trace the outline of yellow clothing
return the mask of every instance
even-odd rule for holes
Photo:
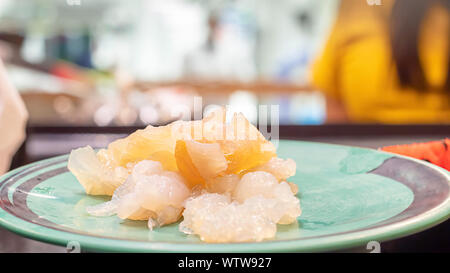
[[[428,90],[421,92],[400,87],[394,61],[392,60],[388,20],[392,2],[387,0],[383,0],[381,6],[369,6],[366,1],[356,0],[342,0],[341,10],[320,58],[315,62],[312,72],[312,84],[330,96],[343,102],[350,120],[358,122],[402,123],[450,123],[450,92],[442,91]],[[450,25],[450,16],[446,9],[437,6],[430,9],[422,23],[419,44],[419,57],[427,80],[430,85],[438,89],[445,84],[448,66],[448,36]]]

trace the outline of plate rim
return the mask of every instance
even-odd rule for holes
[[[365,230],[325,236],[320,238],[315,238],[296,240],[271,241],[236,243],[201,243],[197,244],[189,243],[153,242],[136,241],[116,238],[103,238],[91,235],[77,234],[66,231],[57,230],[25,221],[7,212],[0,208],[0,226],[8,230],[28,238],[48,243],[65,246],[71,241],[76,241],[80,242],[82,250],[105,252],[223,252],[292,252],[297,251],[308,252],[331,251],[341,249],[347,249],[362,245],[371,241],[376,241],[380,242],[403,237],[419,232],[443,222],[450,218],[450,194],[442,203],[428,211],[397,223],[371,228]],[[283,139],[283,142],[299,142],[330,146],[348,147],[362,149],[377,153],[383,153],[406,159],[428,167],[440,173],[447,179],[447,183],[450,188],[450,172],[440,167],[421,160],[380,150],[347,145]],[[1,182],[23,169],[36,165],[58,160],[69,156],[66,154],[31,163],[12,170],[0,176]]]

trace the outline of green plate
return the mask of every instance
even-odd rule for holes
[[[83,251],[158,252],[272,252],[295,251],[327,251],[364,246],[370,241],[385,241],[418,232],[448,219],[450,213],[449,172],[425,162],[378,151],[352,147],[295,141],[280,140],[278,153],[281,158],[293,158],[297,163],[297,174],[289,180],[297,184],[303,212],[295,224],[279,227],[275,239],[257,243],[212,244],[201,242],[196,236],[186,235],[178,231],[178,223],[149,231],[145,221],[122,220],[115,216],[107,217],[92,217],[85,212],[85,207],[107,201],[106,197],[87,196],[75,177],[67,169],[67,155],[53,158],[21,167],[0,177],[0,225],[12,231],[30,238],[64,246],[79,244]]]

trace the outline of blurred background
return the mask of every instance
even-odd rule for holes
[[[178,109],[193,109],[195,96],[202,99],[202,105],[230,105],[234,110],[243,112],[254,124],[258,119],[257,105],[279,105],[280,137],[351,145],[374,148],[396,144],[442,139],[450,135],[450,15],[450,0],[440,0],[223,0],[0,0],[0,56],[6,71],[6,78],[20,95],[6,112],[8,104],[0,76],[0,124],[1,131],[13,135],[21,145],[17,152],[13,147],[11,168],[51,156],[68,153],[71,149],[85,145],[104,147],[110,142],[147,125],[163,125],[180,118],[172,114]],[[43,244],[27,240],[22,243],[4,244],[0,251],[38,251]],[[436,240],[415,238],[414,244],[437,251]],[[21,120],[16,120],[13,109],[20,97],[24,104]],[[15,136],[12,124],[26,123],[25,136]],[[403,251],[414,250],[410,246],[403,244]],[[9,235],[11,242],[23,239]],[[48,246],[47,250],[58,251],[62,249]]]
[[[320,1],[220,0],[216,1],[196,0],[136,0],[132,1],[112,0],[79,1],[75,0],[0,0],[0,52],[10,79],[22,97],[29,115],[26,162],[62,153],[87,142],[94,146],[103,146],[117,136],[117,132],[129,132],[125,128],[164,124],[174,120],[173,109],[179,107],[193,107],[193,98],[200,95],[203,105],[229,105],[247,115],[254,124],[257,120],[257,104],[280,105],[280,123],[287,125],[322,125],[326,119],[325,97],[309,85],[308,78],[311,64],[325,42],[337,12],[339,1]],[[51,133],[49,126],[55,131],[63,130],[68,134],[50,136],[45,133]],[[83,129],[95,134],[70,135]]]
[[[171,117],[166,113],[169,106],[191,102],[194,95],[202,95],[204,104],[238,104],[256,108],[258,103],[283,105],[280,122],[286,124],[322,124],[325,119],[324,97],[307,86],[309,67],[325,40],[335,16],[339,1],[309,1],[232,0],[210,1],[200,0],[136,1],[104,0],[87,1],[67,0],[2,0],[0,8],[0,40],[10,76],[25,101],[32,124],[68,124],[106,126],[111,125],[130,125],[167,122]]]
[[[71,148],[90,143],[94,146],[104,146],[113,139],[148,124],[156,125],[165,124],[179,118],[172,114],[177,109],[193,108],[194,96],[202,97],[202,105],[228,105],[245,114],[254,124],[258,121],[257,105],[278,105],[282,137],[331,136],[336,133],[350,135],[362,131],[368,135],[380,134],[384,131],[367,125],[389,125],[385,131],[403,132],[401,126],[415,124],[425,125],[412,131],[448,135],[450,120],[450,97],[448,73],[449,1],[335,0],[213,0],[130,0],[0,0],[0,56],[6,68],[8,78],[20,94],[28,113],[26,141],[17,164],[68,152]],[[363,124],[367,127],[344,127],[349,124]],[[405,10],[412,16],[402,16]]]

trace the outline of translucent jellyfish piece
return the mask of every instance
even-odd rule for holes
[[[159,226],[170,224],[175,222],[180,218],[183,208],[181,207],[166,206],[165,208],[159,211],[158,211],[156,219]]]
[[[175,172],[163,170],[161,164],[151,161],[137,163],[132,173],[126,181],[116,191],[111,202],[116,202],[117,206],[116,210],[118,217],[123,219],[142,220],[148,220],[148,226],[152,229],[157,226],[161,226],[175,222],[180,218],[183,207],[184,200],[190,195],[190,191],[185,184],[183,177]]]
[[[201,240],[208,242],[235,242],[258,241],[274,237],[276,233],[276,223],[269,218],[265,212],[264,208],[267,204],[268,200],[260,196],[253,198],[248,202],[241,204],[237,202],[232,202],[229,196],[212,193],[206,193],[194,198],[187,199],[185,209],[183,213],[184,221],[179,225],[179,230],[187,234],[196,234],[200,236]]]
[[[95,152],[89,145],[85,147],[73,150],[70,154],[68,162],[68,169],[73,173],[85,190],[87,194],[96,195],[112,195],[115,189],[124,181],[122,176],[118,177],[115,174],[113,170],[103,165],[97,156]]]
[[[86,209],[87,213],[94,216],[110,216],[116,214],[117,208],[118,208],[118,204],[117,200],[114,200],[106,202],[96,205],[92,206],[88,206]]]
[[[138,180],[147,175],[149,175],[163,172],[161,163],[154,161],[145,160],[133,165],[131,174],[114,192],[111,200],[107,202],[98,205],[87,207],[86,209],[88,213],[94,216],[110,216],[117,213],[120,206],[120,217],[124,219],[127,218],[141,218],[148,219],[147,215],[152,215],[151,213],[147,212],[143,209],[137,208],[133,206],[133,202],[127,198],[123,199],[123,197],[134,192],[135,186]],[[125,169],[126,168],[118,167],[119,168]]]
[[[138,181],[144,177],[149,175],[156,174],[163,172],[162,164],[156,161],[144,160],[134,165],[133,170],[127,180],[120,186],[116,190],[113,195],[113,199],[118,199],[122,196],[126,195],[134,191],[135,186]]]
[[[157,212],[162,210],[169,206],[177,208],[181,208],[184,200],[189,196],[190,192],[186,185],[174,174],[170,176],[166,175],[159,175],[143,176],[137,183],[135,187],[137,201],[144,208]]]
[[[233,192],[233,191],[239,182],[240,179],[238,175],[234,174],[230,174],[230,175],[221,176],[208,180],[207,181],[206,186],[208,191],[212,193],[229,193]]]
[[[285,160],[277,157],[273,157],[266,163],[256,167],[250,170],[249,172],[262,171],[270,173],[275,176],[275,178],[279,181],[283,181],[290,177],[295,175],[296,171],[296,165],[295,161],[291,159],[287,159]]]
[[[274,188],[279,184],[277,180],[271,173],[260,171],[247,173],[243,176],[233,192],[234,199],[240,202],[243,202],[247,199],[254,196],[260,195],[264,197],[271,198],[273,197],[273,192]]]
[[[243,176],[233,192],[233,196],[237,201],[242,203],[253,197],[261,196],[267,199],[271,199],[276,200],[276,204],[268,214],[273,215],[271,219],[280,224],[288,224],[294,222],[301,213],[300,202],[294,195],[289,184],[285,181],[278,183],[276,179],[272,174],[266,172],[258,171],[254,172],[248,173]],[[271,209],[266,207],[267,211]],[[277,213],[282,211],[282,214]]]

